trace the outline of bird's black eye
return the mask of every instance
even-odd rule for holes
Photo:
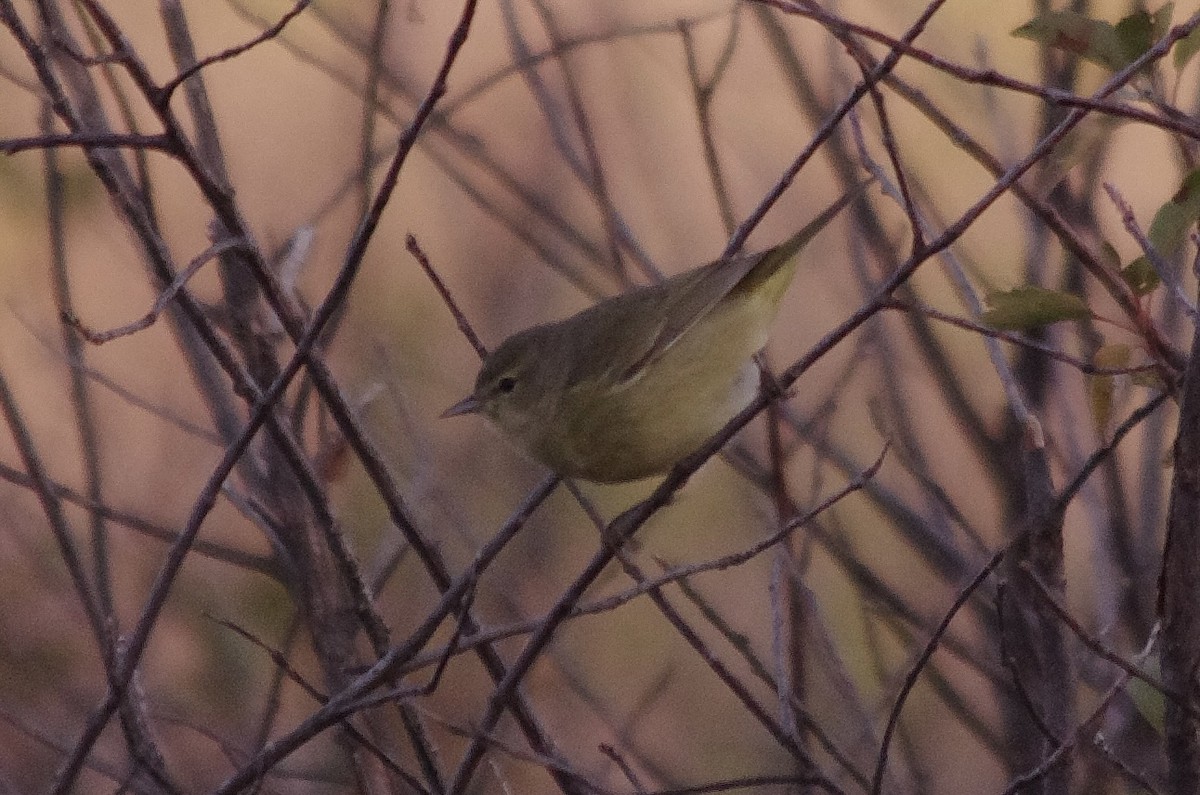
[[[497,392],[501,394],[511,393],[514,389],[516,385],[516,379],[509,376],[507,376],[500,379],[497,383]]]

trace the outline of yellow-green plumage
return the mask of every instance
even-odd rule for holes
[[[485,359],[472,395],[445,413],[450,415],[481,411],[534,457],[561,475],[601,482],[627,481],[662,473],[698,448],[753,399],[760,380],[751,356],[765,345],[770,325],[795,271],[800,249],[859,191],[851,191],[787,241],[763,253],[722,260],[606,300],[565,320],[529,328],[510,337]]]

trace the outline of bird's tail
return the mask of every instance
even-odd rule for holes
[[[755,294],[773,302],[778,302],[792,280],[800,251],[854,199],[858,196],[875,180],[871,177],[862,181],[849,190],[791,237],[762,254],[761,259],[740,281],[734,289],[739,292]],[[762,285],[768,281],[775,283],[768,287]]]

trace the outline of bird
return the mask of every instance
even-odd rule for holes
[[[860,192],[869,180],[846,193],[790,238],[764,252],[731,256],[606,299],[566,319],[532,326],[507,338],[484,359],[470,394],[443,412],[442,417],[481,413],[530,456],[561,476],[603,483],[619,483],[664,474],[677,462],[697,450],[755,398],[760,385],[759,368],[752,357],[762,349],[805,245]]]

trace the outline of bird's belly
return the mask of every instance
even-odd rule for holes
[[[752,301],[724,302],[641,371],[622,383],[601,389],[591,383],[569,393],[544,425],[545,436],[536,455],[560,474],[602,482],[622,482],[664,473],[681,459],[696,451],[754,398],[759,386],[758,369],[751,356],[764,345],[767,331],[761,320],[762,310]]]
[[[572,443],[562,449],[562,459],[551,464],[561,473],[601,482],[617,482],[638,479],[666,472],[681,459],[695,452],[753,399],[758,389],[758,369],[749,359],[742,368],[733,371],[725,378],[714,380],[710,371],[704,378],[695,378],[685,371],[681,377],[667,380],[648,375],[646,383],[635,384],[618,399],[598,402],[586,411],[575,412],[576,419],[568,436]]]

